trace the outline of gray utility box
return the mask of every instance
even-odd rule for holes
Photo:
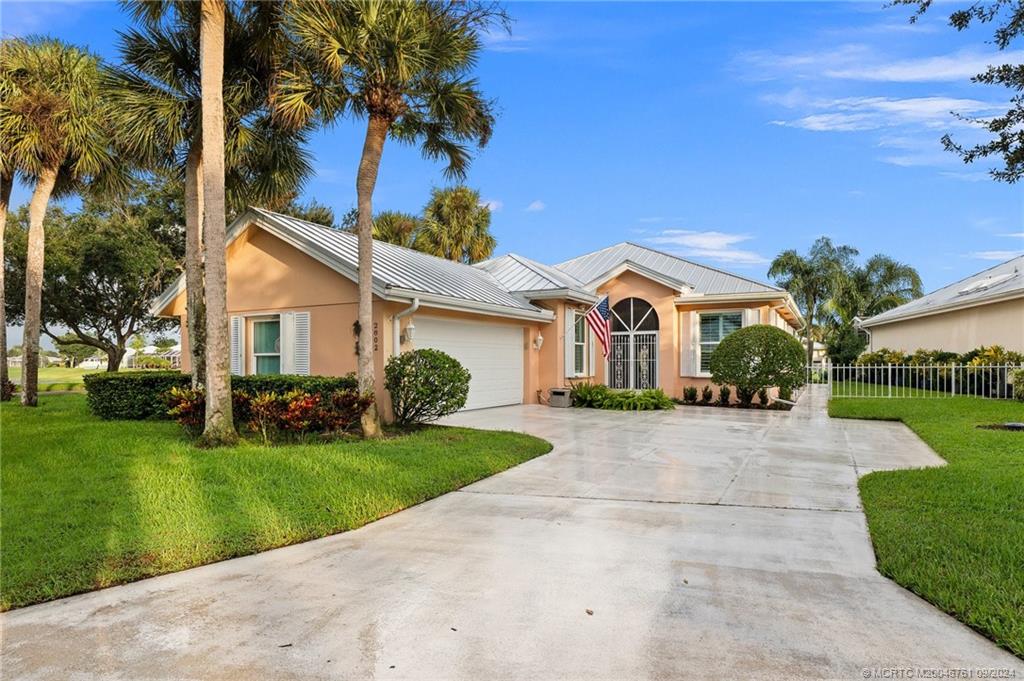
[[[549,390],[549,405],[552,407],[556,407],[563,408],[572,406],[571,389],[565,388],[553,388]]]

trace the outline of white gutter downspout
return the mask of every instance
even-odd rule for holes
[[[858,330],[863,332],[867,335],[868,345],[868,351],[874,351],[873,344],[872,331],[862,325],[864,320],[857,316],[855,316],[853,320],[854,327]]]
[[[409,307],[396,313],[393,317],[393,349],[392,356],[400,355],[401,335],[401,327],[400,320],[405,317],[410,315],[416,312],[420,306],[420,302],[419,298],[413,298],[412,303]]]

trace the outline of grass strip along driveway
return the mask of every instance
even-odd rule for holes
[[[902,420],[949,463],[947,467],[921,470],[874,472],[860,479],[860,491],[880,572],[1017,654],[1024,657],[1024,433],[981,429],[976,426],[1024,420],[1024,406],[1019,402],[963,397],[943,399],[833,399],[828,408],[832,417]]]
[[[518,464],[551,450],[548,442],[523,434],[434,427],[382,441],[359,441],[265,447],[252,444],[217,450],[200,450],[190,445],[173,422],[101,421],[89,414],[83,395],[42,396],[37,410],[8,403],[2,406],[2,458],[0,472],[3,555],[0,570],[0,607],[7,609],[304,541],[354,528]]]

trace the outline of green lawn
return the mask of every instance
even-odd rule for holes
[[[902,420],[949,463],[946,468],[871,473],[860,480],[860,489],[880,572],[1019,655],[1024,657],[1024,432],[981,430],[976,425],[1024,420],[1024,404],[1013,401],[958,397],[946,399],[840,399],[829,402],[829,414],[834,417]]]
[[[94,373],[105,369],[85,371],[79,368],[55,367],[40,367],[38,375],[40,392],[79,390],[84,390],[83,374]],[[21,379],[21,367],[10,367],[9,372],[10,379],[17,387]]]
[[[884,383],[876,384],[860,381],[833,381],[831,385],[831,393],[833,397],[870,398],[887,398],[889,389]],[[895,398],[923,397],[938,398],[948,396],[948,393],[932,390],[907,386],[892,386],[892,393]]]
[[[173,422],[103,422],[89,415],[83,395],[43,395],[36,410],[5,402],[0,409],[3,455],[0,459],[0,517],[2,521],[2,563],[0,567],[0,608],[7,609],[316,538],[354,528],[508,468],[551,450],[548,442],[521,434],[436,427],[378,442],[359,441],[269,447],[247,444],[224,450],[200,450],[189,445]]]

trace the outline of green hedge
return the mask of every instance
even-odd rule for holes
[[[191,385],[191,375],[173,371],[135,371],[88,374],[84,376],[89,408],[94,415],[104,419],[135,420],[170,418],[167,413],[168,407],[165,397],[172,387],[186,388]],[[354,390],[358,387],[354,375],[339,377],[283,375],[259,375],[255,376],[232,376],[232,389],[250,394],[261,392],[272,392],[285,393],[294,389],[300,389],[311,394],[328,395],[340,390]]]

